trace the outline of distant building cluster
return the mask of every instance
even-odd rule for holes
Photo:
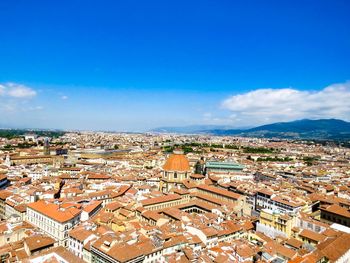
[[[10,139],[0,137],[0,262],[28,262],[32,263],[61,262],[133,263],[140,262],[152,263],[173,262],[271,262],[275,263],[338,262],[350,262],[350,149],[336,146],[325,146],[310,142],[221,136],[158,134],[130,134],[95,132],[68,132],[57,138],[39,137],[32,133]]]

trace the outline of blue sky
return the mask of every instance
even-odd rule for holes
[[[154,127],[199,124],[220,124],[238,127],[252,126],[277,121],[285,121],[302,118],[339,118],[350,120],[350,2],[345,0],[333,1],[318,0],[310,1],[97,1],[9,1],[0,1],[0,122],[1,126],[132,131],[143,131]]]

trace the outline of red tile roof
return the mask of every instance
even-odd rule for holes
[[[168,194],[170,195],[166,195],[149,199],[143,200],[141,202],[142,205],[145,206],[161,203],[166,202],[177,200],[181,199],[181,196],[177,194]]]
[[[188,160],[186,156],[182,154],[171,154],[164,165],[163,168],[165,171],[176,171],[183,172],[190,171],[189,161]]]
[[[64,208],[60,208],[60,205],[51,203],[44,201],[39,201],[32,203],[28,204],[28,208],[30,208],[52,219],[61,223],[68,221],[74,218],[80,214],[82,210],[75,208],[77,207],[71,207],[63,209]]]
[[[197,188],[204,191],[214,193],[218,195],[219,195],[231,198],[236,200],[240,198],[241,196],[242,195],[226,190],[222,189],[212,186],[203,185],[199,185]]]

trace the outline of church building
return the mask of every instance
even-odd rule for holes
[[[163,167],[163,172],[161,185],[161,189],[163,192],[167,192],[172,188],[177,188],[182,185],[182,181],[188,179],[190,175],[191,171],[190,164],[189,166],[189,161],[185,155],[184,155],[182,150],[174,150],[173,154],[170,155],[166,161]]]

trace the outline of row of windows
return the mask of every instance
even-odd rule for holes
[[[37,220],[39,219],[35,217],[28,216],[29,221],[37,226],[41,229],[49,233],[54,236],[58,236],[59,235],[59,231],[58,229],[45,224],[41,221]]]
[[[81,250],[83,245],[80,243],[74,241],[70,239],[69,243],[70,247],[76,248]]]
[[[40,221],[47,225],[57,228],[61,225],[60,224],[55,222],[55,221],[45,216],[41,215],[41,214],[31,210],[28,210],[27,214],[29,218],[30,216],[34,218],[35,218]],[[77,218],[75,218],[73,222],[66,224],[65,225],[64,229],[67,230],[69,229],[77,223],[78,223],[79,219]]]
[[[29,210],[28,211],[28,219],[29,221],[37,226],[51,235],[58,238],[61,232],[57,227],[60,225],[51,220],[33,211]],[[71,223],[70,225],[66,224],[64,230],[66,230],[64,233],[64,238],[68,238],[68,231],[70,227],[72,227]]]
[[[60,227],[59,226],[59,224],[58,224],[53,220],[47,217],[33,211],[29,210],[28,211],[28,217],[30,216],[38,220],[39,221],[40,221],[46,225],[56,228]]]
[[[263,200],[259,199],[261,200],[257,200],[258,205],[263,206],[265,208],[272,209],[272,207],[273,205],[279,208],[283,211],[293,211],[294,209],[292,207],[279,202],[271,201]]]
[[[173,178],[176,179],[178,178],[178,174],[175,172],[174,171]],[[165,172],[164,175],[166,178],[171,175],[171,173]],[[182,178],[187,179],[188,178],[188,174],[186,173],[182,174],[185,176]],[[181,179],[181,174],[180,177]]]
[[[177,200],[179,201],[173,201],[157,205],[152,206],[147,209],[153,210],[155,210],[171,207],[176,206],[181,204],[184,202],[181,200]]]
[[[339,217],[333,215],[327,214],[322,214],[321,216],[322,218],[327,220],[333,222],[347,226],[349,226],[350,225],[348,221],[349,220],[339,218]]]
[[[225,201],[233,203],[237,201],[236,200],[222,195],[214,193],[199,189],[198,192],[204,194],[205,194],[212,197]]]

